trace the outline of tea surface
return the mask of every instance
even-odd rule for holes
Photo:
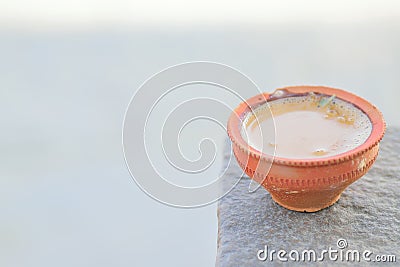
[[[253,114],[248,115],[244,122],[244,126],[242,130],[242,135],[249,145],[258,150],[271,155],[275,152],[275,156],[294,159],[304,159],[326,157],[340,154],[353,149],[365,142],[371,133],[372,129],[372,125],[367,115],[351,104],[333,96],[326,96],[311,94],[306,96],[298,96],[279,99],[268,102],[271,112],[266,104],[255,109]],[[274,123],[276,132],[273,131]]]

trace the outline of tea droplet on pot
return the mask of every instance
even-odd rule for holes
[[[282,90],[277,90],[270,96],[276,97],[280,97],[284,95],[286,93]]]
[[[317,149],[311,153],[314,155],[317,156],[322,156],[327,154],[328,152],[324,149],[320,148],[322,149]]]

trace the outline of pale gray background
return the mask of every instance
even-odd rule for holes
[[[304,6],[288,1],[287,5],[251,3],[233,6],[227,1],[214,7],[210,1],[203,5],[186,3],[182,12],[176,0],[171,8],[155,8],[122,1],[96,4],[92,1],[66,1],[58,6],[49,1],[0,1],[0,109],[1,115],[0,148],[0,266],[212,266],[215,262],[217,229],[216,205],[194,210],[172,208],[161,204],[146,196],[135,184],[126,169],[122,152],[121,136],[123,116],[132,94],[151,75],[171,65],[194,60],[208,60],[224,63],[240,70],[251,78],[266,92],[285,85],[320,84],[347,89],[371,101],[381,109],[389,125],[400,125],[398,118],[400,93],[400,24],[398,7],[392,0],[383,5],[378,1],[344,1],[335,6],[316,6],[316,1],[305,1]],[[225,134],[220,134],[217,141],[222,145]],[[245,7],[251,8],[244,15],[238,16]]]

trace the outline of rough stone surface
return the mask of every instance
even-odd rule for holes
[[[248,188],[250,181],[248,177],[244,176],[233,190],[218,202],[218,248],[216,266],[274,266],[283,264],[275,255],[273,260],[260,261],[257,257],[257,252],[267,245],[269,252],[273,249],[277,251],[283,249],[288,252],[295,249],[301,253],[305,249],[313,249],[318,253],[330,247],[339,251],[357,250],[361,252],[368,250],[372,251],[371,260],[377,255],[390,254],[396,255],[397,260],[396,264],[400,264],[400,128],[389,128],[381,144],[378,159],[367,174],[354,183],[344,191],[339,201],[331,207],[315,213],[301,213],[288,210],[275,203],[264,188],[260,188],[254,193],[249,193]],[[241,174],[241,170],[236,164],[230,167],[223,179],[236,179]],[[318,264],[339,266],[352,264],[341,260],[331,261],[326,254],[324,262],[315,262]],[[337,241],[342,238],[347,241],[348,246],[342,250],[338,248]],[[369,264],[362,260],[355,265],[362,266]],[[225,152],[226,160],[230,154],[230,145]],[[309,261],[301,263],[310,265]],[[289,264],[295,263],[289,259]]]

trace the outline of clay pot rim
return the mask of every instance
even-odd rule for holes
[[[382,139],[385,132],[386,126],[382,113],[372,104],[366,100],[349,92],[335,88],[323,86],[318,86],[302,85],[300,86],[289,86],[276,89],[277,90],[283,90],[287,92],[288,97],[298,94],[299,95],[311,92],[328,95],[335,95],[339,98],[352,104],[365,113],[369,118],[372,124],[372,131],[370,135],[364,143],[351,150],[332,156],[320,158],[302,159],[292,159],[274,156],[264,153],[250,146],[243,138],[241,134],[242,121],[251,110],[269,101],[277,99],[272,97],[272,93],[263,93],[255,96],[241,103],[234,111],[229,118],[227,126],[227,131],[230,138],[242,151],[258,159],[268,161],[272,161],[276,164],[292,166],[310,166],[331,165],[350,160],[366,152],[379,143]]]

